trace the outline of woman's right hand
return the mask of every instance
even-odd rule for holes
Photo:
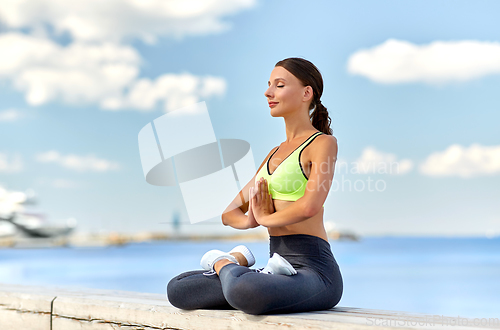
[[[248,228],[254,228],[260,226],[257,222],[255,218],[253,213],[252,200],[253,198],[252,193],[252,189],[250,189],[249,194],[249,198],[248,217],[248,222],[247,224]]]

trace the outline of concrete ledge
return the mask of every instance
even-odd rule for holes
[[[4,284],[0,284],[0,329],[42,329],[47,330],[96,329],[148,329],[249,329],[288,329],[292,328],[305,329],[432,329],[450,328],[450,320],[445,321],[433,319],[433,315],[335,306],[332,310],[306,313],[266,315],[258,316],[250,315],[237,310],[199,310],[189,311],[178,309],[168,302],[165,295],[111,290],[83,289],[75,289],[64,287],[45,287]],[[498,319],[489,319],[489,325],[474,325],[474,319],[460,318],[460,325],[451,326],[455,329],[478,329],[493,328],[500,329]]]

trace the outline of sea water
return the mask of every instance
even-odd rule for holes
[[[364,237],[359,241],[329,241],[343,277],[344,289],[342,298],[337,306],[377,309],[431,314],[443,316],[482,318],[500,317],[500,238],[387,237]],[[33,249],[0,249],[0,282],[30,285],[50,285],[134,291],[165,294],[168,281],[181,272],[198,269],[201,256],[210,249],[229,250],[242,243],[248,246],[256,257],[256,264],[251,268],[260,268],[265,266],[269,257],[269,241],[246,242],[216,240],[212,241],[171,241],[140,243],[133,243],[122,246],[94,247],[64,247]]]

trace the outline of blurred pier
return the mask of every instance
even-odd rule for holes
[[[187,240],[230,240],[251,241],[268,240],[269,235],[266,230],[232,234],[210,235],[173,233],[148,231],[133,233],[107,232],[93,233],[74,232],[69,235],[53,237],[28,237],[21,235],[16,235],[0,237],[0,248],[39,248],[65,246],[72,246],[76,247],[81,246],[118,246],[130,243],[158,241]],[[328,237],[332,240],[351,240],[356,241],[360,239],[359,235],[349,232],[328,231]]]

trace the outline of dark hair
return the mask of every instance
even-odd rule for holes
[[[306,59],[293,57],[295,58],[287,58],[276,63],[275,67],[280,66],[284,68],[300,80],[304,86],[311,86],[314,94],[309,107],[309,111],[314,108],[314,110],[309,116],[312,121],[312,125],[317,129],[325,134],[332,135],[334,131],[330,128],[331,120],[326,107],[321,104],[321,98],[323,91],[323,81],[321,73],[315,65]]]

